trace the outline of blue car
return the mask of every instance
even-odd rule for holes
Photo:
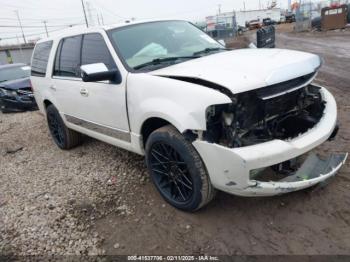
[[[0,65],[0,109],[3,113],[14,112],[26,111],[31,110],[36,110],[37,106],[31,87],[30,78],[29,80],[30,72],[30,67],[24,64],[18,63],[16,64]]]

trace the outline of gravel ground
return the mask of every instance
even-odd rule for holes
[[[53,254],[57,255],[104,254],[293,254],[350,254],[350,193],[349,164],[345,165],[340,173],[323,189],[313,189],[272,198],[241,198],[222,193],[209,206],[194,214],[181,212],[171,207],[162,200],[149,180],[142,157],[88,138],[82,146],[70,151],[61,151],[53,144],[47,129],[45,119],[37,112],[0,115],[0,254],[31,255]],[[350,36],[349,32],[325,34],[321,33],[299,34],[280,32],[278,36],[278,46],[320,53],[325,59],[325,64],[317,80],[327,86],[336,97],[339,107],[340,133],[335,141],[325,143],[321,149],[323,153],[349,151],[350,145],[349,95],[350,81],[348,72],[350,57]]]
[[[134,194],[133,190],[134,186],[142,186],[148,178],[144,176],[143,158],[105,144],[87,138],[84,145],[69,152],[61,151],[53,144],[49,134],[43,117],[37,111],[17,114],[0,114],[0,182],[0,224],[5,226],[0,227],[0,254],[9,254],[13,253],[21,255],[50,254],[102,254],[103,250],[98,247],[103,238],[96,232],[89,230],[95,220],[111,212],[128,215],[133,212],[132,207],[127,205],[127,200],[129,196]]]

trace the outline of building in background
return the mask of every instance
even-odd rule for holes
[[[206,17],[207,29],[208,32],[224,26],[227,28],[232,28],[235,21],[238,26],[245,27],[246,23],[252,20],[257,20],[261,21],[266,18],[269,18],[277,22],[279,22],[281,18],[281,8],[270,8],[272,9],[250,10],[244,11],[228,12],[219,14],[215,16],[210,16]]]
[[[18,45],[4,46],[0,47],[0,65],[7,64],[15,63],[19,63],[30,64],[32,54],[35,44],[33,43],[30,43],[26,44]]]

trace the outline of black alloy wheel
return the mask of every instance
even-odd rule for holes
[[[178,152],[172,147],[170,145],[163,142],[158,142],[152,145],[150,159],[151,164],[151,168],[154,174],[154,178],[159,187],[161,193],[174,201],[181,203],[186,203],[192,198],[193,194],[193,182],[187,166],[183,160]]]
[[[212,185],[208,174],[204,164],[191,142],[186,139],[176,128],[170,125],[166,125],[152,132],[147,139],[145,148],[147,168],[154,183],[157,189],[162,196],[168,203],[177,208],[186,211],[194,211],[203,207],[213,199],[216,191]]]

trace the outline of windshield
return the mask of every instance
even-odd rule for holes
[[[17,67],[12,67],[8,68],[0,69],[0,82],[2,82],[19,79],[29,77],[30,75],[30,67],[28,66],[15,66]]]
[[[140,69],[145,64],[157,60],[157,62],[164,58],[182,58],[178,60],[165,59],[162,61],[167,61],[166,67],[170,63],[181,62],[185,59],[197,58],[198,51],[208,55],[209,51],[218,51],[225,48],[220,44],[196,27],[188,22],[182,21],[163,21],[161,22],[153,22],[128,26],[123,28],[118,28],[110,30],[110,37],[113,44],[126,64],[131,68],[136,69]]]

